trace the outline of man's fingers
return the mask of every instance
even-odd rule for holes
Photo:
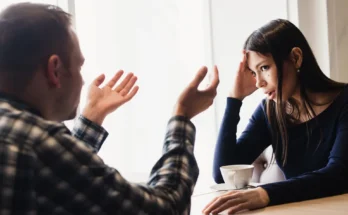
[[[125,97],[126,101],[128,101],[132,99],[136,94],[138,91],[139,87],[137,86],[136,86],[129,92],[131,93],[128,93]]]
[[[102,74],[98,76],[93,82],[94,85],[98,87],[102,84],[105,79],[105,75],[103,74]]]
[[[114,91],[119,92],[126,86],[133,76],[133,73],[131,73],[127,74],[127,75],[121,83],[117,86],[116,87],[114,90]]]
[[[115,87],[114,86],[121,77],[122,76],[124,72],[121,70],[120,69],[108,83],[107,86],[111,88]]]
[[[199,85],[205,77],[207,73],[208,70],[207,67],[203,66],[203,67],[199,69],[199,70],[196,74],[195,78],[192,80],[191,85],[193,87],[198,88]]]
[[[128,94],[131,89],[132,89],[134,85],[137,80],[137,77],[135,76],[133,76],[128,82],[126,86],[120,91],[120,94],[123,96]]]
[[[209,86],[205,91],[207,91],[216,90],[217,86],[218,86],[220,81],[219,80],[219,72],[217,67],[215,64],[214,69],[213,78]]]

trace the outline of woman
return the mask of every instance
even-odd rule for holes
[[[345,84],[336,82],[326,77],[319,67],[309,45],[300,30],[287,20],[278,19],[270,22],[251,34],[244,45],[244,59],[240,64],[234,84],[227,101],[227,105],[217,143],[215,152],[213,172],[215,181],[219,183],[224,183],[219,168],[224,165],[241,164],[250,164],[272,143],[277,163],[282,170],[287,180],[281,182],[263,185],[253,190],[239,191],[231,191],[209,203],[204,210],[204,214],[217,213],[227,209],[231,214],[241,210],[261,208],[267,206],[311,199],[340,194],[348,191],[348,88]],[[253,114],[247,127],[240,137],[236,140],[236,132],[239,119],[239,112],[243,99],[253,93],[256,89],[260,89],[268,96],[261,103]]]

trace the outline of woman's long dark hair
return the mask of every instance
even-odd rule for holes
[[[304,107],[305,113],[310,119],[316,116],[311,105],[315,102],[310,100],[306,92],[329,92],[333,90],[343,89],[344,84],[336,82],[330,79],[322,72],[308,43],[304,36],[298,28],[288,20],[278,19],[270,22],[253,32],[247,39],[244,45],[244,50],[257,52],[263,55],[271,55],[276,65],[278,78],[277,95],[277,103],[272,100],[267,100],[266,107],[267,117],[271,127],[272,137],[275,147],[274,151],[276,157],[280,156],[277,151],[280,140],[282,144],[281,158],[284,166],[287,160],[288,141],[287,126],[290,121],[299,120],[300,115],[299,108],[299,104],[293,99],[290,98],[287,102],[282,101],[283,63],[288,60],[291,52],[294,47],[299,47],[302,51],[302,55],[303,61],[298,75],[299,81],[301,104]],[[289,114],[285,109],[290,107],[293,112]],[[292,113],[299,113],[294,117]]]

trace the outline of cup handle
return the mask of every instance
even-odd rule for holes
[[[229,179],[230,177],[233,182],[233,184],[236,188],[235,180],[235,177],[236,171],[231,171],[229,174]]]

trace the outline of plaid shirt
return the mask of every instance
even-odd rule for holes
[[[173,117],[169,122],[163,150],[163,155],[153,168],[147,185],[134,184],[127,181],[120,175],[118,171],[106,165],[96,153],[100,148],[107,135],[105,130],[82,116],[78,118],[75,129],[71,132],[61,123],[46,120],[40,117],[38,113],[18,101],[1,96],[0,103],[0,215],[13,214],[30,215],[41,214],[100,214],[161,214],[165,215],[174,214],[189,214],[191,195],[198,176],[198,168],[193,153],[193,146],[195,135],[195,128],[191,122],[181,117]]]

